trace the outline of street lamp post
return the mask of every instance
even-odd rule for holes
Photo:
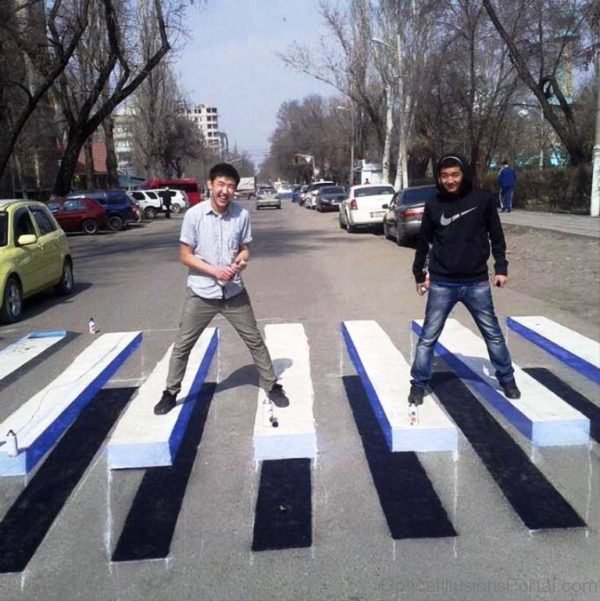
[[[349,108],[345,106],[338,105],[336,108],[342,111],[346,111],[350,112],[351,128],[350,153],[350,160],[349,183],[350,188],[353,184],[354,155],[355,128],[354,121],[354,112],[353,108]]]

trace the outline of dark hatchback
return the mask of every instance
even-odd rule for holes
[[[138,221],[138,215],[134,203],[125,191],[120,189],[109,189],[105,190],[86,190],[69,193],[67,199],[91,198],[97,200],[104,208],[106,212],[106,222],[110,230],[117,231],[123,229],[127,224]]]
[[[320,212],[333,211],[338,211],[341,203],[347,196],[346,190],[341,186],[326,186],[321,188],[317,191],[315,200],[316,206],[316,210]]]
[[[66,232],[82,232],[89,235],[96,234],[106,223],[106,212],[103,206],[97,201],[92,198],[72,198],[74,199],[57,200],[53,200],[47,203],[47,206],[61,227]]]
[[[426,201],[437,196],[438,190],[435,185],[422,186],[405,188],[395,193],[388,205],[383,205],[386,210],[383,222],[384,235],[389,239],[395,239],[397,244],[401,245],[418,236]]]

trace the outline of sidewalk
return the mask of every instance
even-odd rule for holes
[[[499,213],[502,223],[506,224],[559,231],[565,233],[591,237],[596,238],[600,238],[600,218],[581,215],[574,215],[558,213],[538,212],[513,209],[512,213]]]

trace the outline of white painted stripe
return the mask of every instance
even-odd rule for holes
[[[309,349],[308,341],[303,326],[299,324],[273,324],[265,326],[265,340],[273,361],[276,374],[290,401],[290,405],[285,408],[272,407],[279,424],[277,429],[265,422],[263,414],[263,402],[266,393],[260,389],[258,395],[258,404],[254,429],[254,440],[255,460],[261,460],[299,458],[315,458],[317,453],[316,432],[313,414],[314,393],[311,379]]]
[[[418,408],[418,424],[410,425],[408,411],[408,397],[410,389],[410,367],[400,352],[386,333],[376,321],[366,320],[364,321],[344,321],[343,326],[356,352],[356,356],[353,360],[369,396],[391,451],[415,451],[419,452],[436,451],[455,451],[457,447],[457,428],[441,407],[435,395],[431,394],[425,397],[423,405]],[[385,418],[383,420],[377,404],[381,407]]]
[[[551,342],[561,347],[570,353],[582,359],[595,367],[600,368],[600,343],[582,335],[554,321],[542,316],[521,316],[519,317],[511,317],[512,320],[534,332],[542,336]]]
[[[175,408],[165,415],[155,416],[152,409],[160,399],[165,386],[172,345],[139,389],[117,424],[107,444],[108,465],[111,469],[130,468],[141,468],[172,465],[179,446],[173,440],[181,440],[196,399],[215,351],[219,334],[217,328],[206,328],[191,351],[181,390]]]
[[[0,475],[20,475],[28,473],[53,445],[77,417],[81,411],[102,386],[136,348],[142,337],[141,332],[128,332],[124,333],[108,333],[99,337],[77,357],[69,367],[51,383],[25,403],[0,425],[0,441],[6,442],[8,431],[16,432],[19,454],[15,457],[9,457],[6,444],[0,446]]]
[[[467,384],[471,384],[536,446],[575,445],[588,443],[590,423],[588,418],[584,416],[514,364],[516,382],[521,391],[521,398],[516,400],[506,399],[495,377],[483,339],[454,319],[448,319],[435,351],[444,357]],[[419,320],[414,322],[420,328],[423,322]]]
[[[52,332],[36,332],[29,334],[0,351],[0,381],[55,344],[65,338],[67,332],[63,331],[56,331]]]

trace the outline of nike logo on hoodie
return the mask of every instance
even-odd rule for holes
[[[478,207],[472,207],[472,208],[460,213],[455,214],[450,217],[446,217],[443,212],[440,218],[440,223],[442,226],[446,226],[465,215],[475,210]]]

